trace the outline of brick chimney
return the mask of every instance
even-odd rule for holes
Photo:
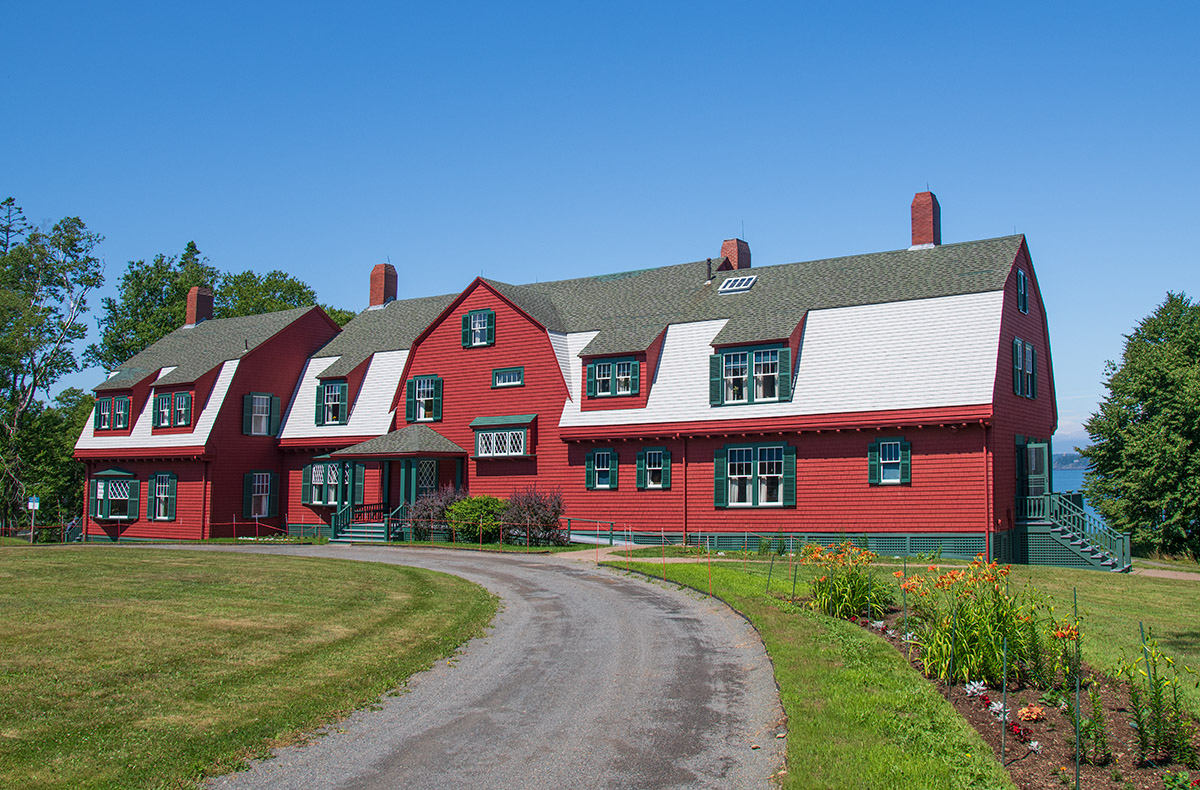
[[[210,288],[203,286],[193,286],[188,293],[185,326],[194,326],[213,317],[213,305],[214,299],[213,292]]]
[[[397,276],[396,269],[389,263],[382,263],[374,266],[370,280],[370,305],[374,307],[382,306],[396,299],[397,291]]]
[[[941,244],[940,206],[936,197],[932,192],[927,191],[915,194],[911,207],[912,248],[925,248]]]
[[[747,242],[740,239],[728,239],[723,242],[721,250],[721,256],[726,259],[718,267],[717,271],[724,271],[751,268],[751,255]]]

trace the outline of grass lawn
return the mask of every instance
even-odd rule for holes
[[[1151,569],[1159,569],[1174,570],[1195,573],[1200,573],[1200,563],[1191,559],[1166,556],[1158,557],[1145,557],[1135,556],[1133,562],[1134,568]]]
[[[63,549],[0,549],[0,582],[6,594],[0,620],[0,786],[29,788],[152,788],[189,786],[205,775],[231,770],[247,756],[265,755],[267,744],[294,741],[300,734],[370,702],[482,630],[496,610],[497,600],[480,587],[455,577],[413,568],[337,560],[104,547],[72,547]]]
[[[797,598],[808,594],[807,581],[818,575],[814,568],[792,564],[778,557],[773,566],[768,562],[712,562],[712,591],[748,617],[761,633],[775,667],[776,680],[789,719],[788,760],[792,771],[785,781],[785,787],[1011,787],[985,745],[919,674],[905,663],[894,648],[854,624],[832,620],[787,603],[795,569]],[[1200,603],[1200,576],[1194,581],[1034,566],[1014,566],[1011,583],[1029,582],[1050,597],[1061,617],[1070,614],[1072,594],[1077,589],[1083,618],[1083,659],[1099,670],[1113,670],[1122,656],[1136,657],[1139,650],[1138,619],[1152,627],[1161,647],[1178,662],[1200,668],[1200,635],[1193,610]],[[615,557],[608,565],[624,569],[626,566],[707,592],[710,587],[707,562],[654,564],[662,547],[634,551],[635,561]],[[1200,715],[1200,692],[1193,685],[1179,690],[1192,711]],[[896,569],[889,564],[877,572],[888,577]],[[639,551],[647,552],[649,561],[636,561]],[[909,563],[910,572],[922,570],[926,566]],[[772,574],[768,598],[767,575]]]
[[[4,536],[0,536],[0,546],[16,546],[23,545],[27,546],[30,545],[28,538],[20,538]]]

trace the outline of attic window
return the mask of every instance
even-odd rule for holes
[[[723,281],[719,286],[718,293],[722,294],[746,292],[751,289],[757,278],[756,274],[749,276],[742,276],[729,278]]]

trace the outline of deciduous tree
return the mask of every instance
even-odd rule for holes
[[[1105,385],[1109,393],[1086,424],[1092,445],[1080,451],[1090,464],[1083,486],[1087,498],[1114,528],[1130,533],[1137,547],[1171,553],[1187,551],[1200,555],[1200,308],[1184,294],[1169,293],[1163,303],[1128,335],[1121,361],[1107,363]]]

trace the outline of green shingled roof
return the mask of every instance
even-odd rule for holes
[[[351,457],[384,455],[465,454],[465,450],[427,425],[418,423],[388,433],[332,453],[332,457]]]
[[[191,327],[177,329],[134,356],[121,366],[114,374],[93,389],[98,392],[130,388],[162,368],[172,367],[176,368],[155,381],[156,386],[169,386],[193,382],[225,361],[239,358],[279,332],[315,307],[304,307],[258,315],[210,320]]]
[[[489,279],[484,282],[553,332],[598,332],[583,351],[583,355],[612,355],[644,351],[669,325],[722,318],[729,320],[714,341],[719,344],[740,344],[782,339],[790,333],[808,311],[813,310],[987,292],[1002,289],[1024,237],[1019,235],[914,250],[901,250],[723,272],[716,271],[722,259],[712,259],[713,281],[707,284],[708,264],[702,261],[566,280],[517,285]],[[393,301],[382,308],[365,310],[314,356],[342,358],[322,371],[321,378],[343,377],[375,352],[405,349],[459,296],[454,294]],[[758,279],[748,292],[718,295],[718,287],[726,278],[754,274]]]

